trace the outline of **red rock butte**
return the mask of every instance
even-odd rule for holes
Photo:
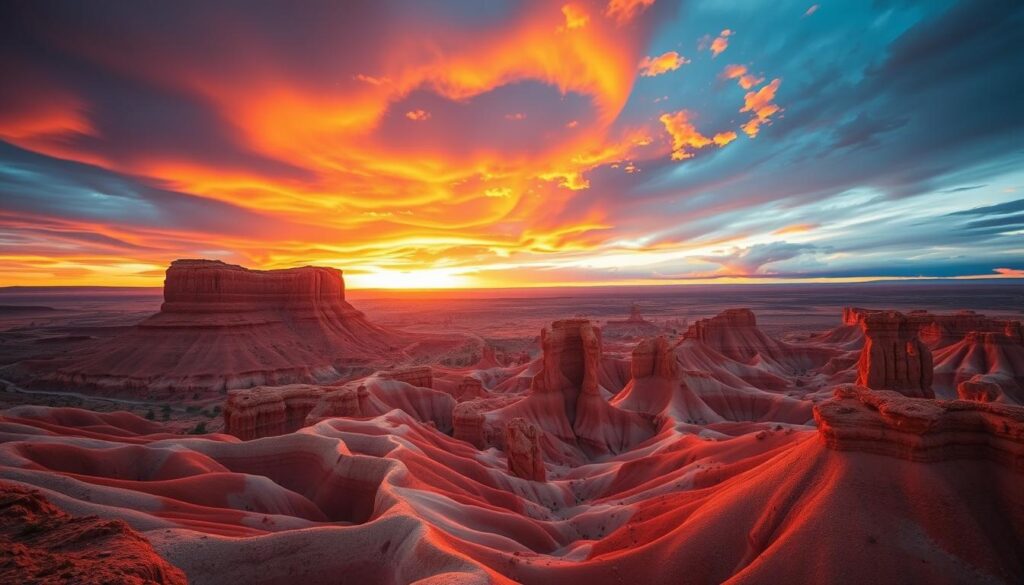
[[[341,270],[315,267],[260,271],[208,260],[177,260],[167,269],[161,310],[113,339],[100,340],[55,363],[31,364],[27,376],[36,384],[62,384],[116,393],[132,393],[138,391],[175,393],[217,391],[268,384],[328,382],[344,377],[393,352],[401,341],[401,335],[375,325],[345,300],[345,288]]]

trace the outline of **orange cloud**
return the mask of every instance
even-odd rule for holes
[[[723,72],[722,77],[726,79],[738,79],[738,84],[743,90],[748,90],[764,81],[764,77],[758,77],[749,73],[747,67],[743,65],[727,65]]]
[[[713,139],[712,139],[716,146],[723,147],[733,141],[737,138],[737,133],[733,131],[726,131],[714,135]]]
[[[659,118],[666,130],[672,138],[672,160],[684,160],[693,157],[693,150],[700,149],[712,144],[712,140],[700,133],[690,121],[691,114],[685,110],[669,114],[664,114]]]
[[[993,271],[1005,277],[1020,278],[1024,278],[1024,269],[1002,268],[997,268]]]
[[[755,137],[763,124],[768,123],[773,115],[780,111],[780,107],[773,102],[781,80],[777,78],[771,82],[755,92],[749,92],[745,95],[744,106],[740,111],[741,113],[750,112],[754,115],[749,121],[742,126],[743,131],[751,137]]]
[[[647,56],[640,62],[639,67],[641,76],[648,77],[654,77],[672,71],[679,69],[682,65],[689,63],[690,61],[675,51],[670,51],[656,57]]]
[[[562,6],[561,10],[565,18],[564,30],[569,30],[578,29],[584,27],[589,21],[590,17],[584,9],[574,4],[567,4]]]
[[[735,33],[729,29],[724,29],[720,34],[720,35],[713,40],[710,45],[710,49],[713,57],[716,57],[727,49],[729,42],[728,38]]]
[[[800,224],[795,224],[783,227],[773,231],[773,235],[785,235],[809,232],[818,227],[817,224],[802,223]]]
[[[610,0],[605,11],[606,15],[614,19],[620,23],[624,23],[629,21],[650,6],[654,4],[655,0]]]
[[[423,121],[427,120],[431,117],[430,113],[421,109],[417,109],[406,112],[405,117],[410,120],[417,121]]]

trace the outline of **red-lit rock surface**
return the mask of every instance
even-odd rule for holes
[[[971,460],[990,459],[1020,473],[1024,473],[1024,408],[960,400],[946,401],[907,397],[894,391],[875,391],[852,384],[836,388],[835,399],[815,408],[815,417],[821,437],[830,448],[875,453],[916,461],[930,462],[963,459]]]
[[[510,420],[506,428],[505,444],[508,472],[515,476],[532,481],[545,481],[546,473],[540,448],[539,441],[541,431],[535,426],[520,418]]]
[[[243,443],[225,435],[169,439],[166,435],[136,433],[116,425],[144,429],[126,417],[103,417],[110,434],[64,426],[45,408],[0,415],[0,475],[37,487],[52,501],[74,513],[122,519],[149,539],[157,551],[196,582],[331,583],[340,575],[357,582],[560,583],[600,585],[631,581],[716,583],[835,582],[884,583],[893,581],[938,583],[1019,582],[1023,575],[1024,493],[1019,488],[1022,408],[962,402],[944,403],[854,389],[817,408],[823,429],[767,423],[711,423],[698,434],[663,431],[638,448],[576,466],[546,465],[547,482],[526,482],[508,470],[508,458],[481,451],[395,410],[375,418],[325,420],[296,433]]]
[[[226,432],[244,440],[284,434],[296,431],[305,426],[306,417],[318,404],[325,391],[324,387],[300,384],[275,387],[260,387],[249,389],[238,389],[229,391],[223,412]]]
[[[857,319],[845,330],[783,342],[757,328],[754,318],[738,310],[703,322],[688,338],[656,337],[636,344],[624,355],[587,319],[557,321],[541,333],[541,356],[526,364],[480,368],[437,365],[417,372],[400,363],[353,381],[326,386],[298,431],[247,442],[226,434],[179,436],[163,425],[125,414],[23,406],[0,412],[0,477],[38,487],[51,501],[76,515],[93,514],[126,521],[194,582],[332,583],[343,577],[359,583],[557,583],[600,585],[626,582],[763,583],[1018,583],[1024,580],[1024,502],[1021,431],[1024,408],[996,402],[939,401],[831,383],[857,374],[855,341],[870,339]],[[272,420],[289,421],[287,410],[274,408]],[[984,333],[968,337],[988,352]],[[966,382],[989,379],[991,366]]]
[[[932,384],[933,365],[931,351],[918,337],[918,328],[903,314],[893,311],[868,313],[859,320],[865,336],[865,342],[858,364],[858,384],[874,389],[896,390],[908,396],[923,397],[933,397]]]
[[[455,431],[462,436],[479,436],[489,446],[503,447],[506,427],[512,419],[520,418],[533,425],[543,434],[541,443],[545,451],[545,459],[556,461],[581,461],[587,453],[592,456],[620,452],[652,436],[655,429],[651,421],[637,413],[620,410],[607,402],[613,394],[608,387],[621,387],[616,382],[617,368],[603,357],[600,329],[585,319],[568,319],[555,322],[541,331],[542,356],[527,392],[511,402],[483,399],[475,406],[473,401],[459,405],[460,420],[473,429]],[[478,421],[478,415],[484,416],[482,425]],[[482,426],[482,433],[475,430],[476,426]]]
[[[122,520],[103,520],[94,516],[72,517],[49,502],[35,490],[0,480],[0,582],[14,584],[51,584],[66,583],[70,584],[183,585],[187,583],[184,573],[168,563],[155,552],[147,541]]]
[[[1024,344],[1018,336],[1019,331],[1010,325],[1001,332],[971,332],[958,342],[935,352],[934,382],[936,394],[943,398],[955,398],[962,385],[969,395],[981,390],[981,385],[985,386],[985,394],[990,396],[989,400],[1014,404],[1024,404]]]
[[[297,383],[325,382],[337,379],[394,350],[399,340],[396,334],[372,324],[345,300],[342,273],[334,268],[307,267],[283,270],[257,271],[209,260],[177,260],[167,270],[162,310],[114,339],[103,340],[60,362],[25,365],[33,382],[112,391],[142,390],[180,395],[187,392]]]

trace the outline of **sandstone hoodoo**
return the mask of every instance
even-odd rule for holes
[[[931,351],[918,337],[918,327],[903,314],[895,311],[866,313],[859,320],[866,340],[858,363],[858,384],[874,389],[894,390],[911,397],[935,397],[932,388],[933,365]]]
[[[539,440],[541,431],[535,426],[521,418],[514,418],[506,426],[505,449],[508,460],[508,471],[515,476],[533,481],[545,481],[546,473],[539,444]]]
[[[585,457],[619,452],[652,436],[654,431],[651,421],[637,413],[616,408],[609,401],[626,382],[618,378],[620,372],[603,354],[600,329],[587,319],[574,318],[556,321],[541,331],[542,357],[529,367],[536,370],[527,393],[515,396],[493,395],[489,398],[465,401],[455,409],[455,434],[477,444],[505,448],[506,428],[512,419],[520,418],[534,426],[547,439],[541,443],[546,455],[558,461],[565,457],[581,462]]]
[[[366,365],[394,351],[401,340],[396,333],[374,325],[345,300],[345,289],[341,271],[331,268],[315,267],[260,271],[208,260],[177,260],[168,268],[164,288],[164,301],[160,311],[119,336],[99,342],[74,354],[56,371],[56,380],[78,387],[115,391],[142,389],[175,393],[297,383],[326,383],[365,369]],[[52,383],[53,375],[43,378]]]

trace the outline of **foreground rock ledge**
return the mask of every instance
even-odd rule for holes
[[[891,456],[913,461],[933,462],[960,459],[986,459],[998,462],[1018,472],[1024,472],[1024,407],[959,400],[947,401],[911,398],[892,391],[876,391],[853,385],[836,387],[834,400],[815,406],[814,414],[819,430],[819,435],[830,448],[843,451],[859,451]]]

